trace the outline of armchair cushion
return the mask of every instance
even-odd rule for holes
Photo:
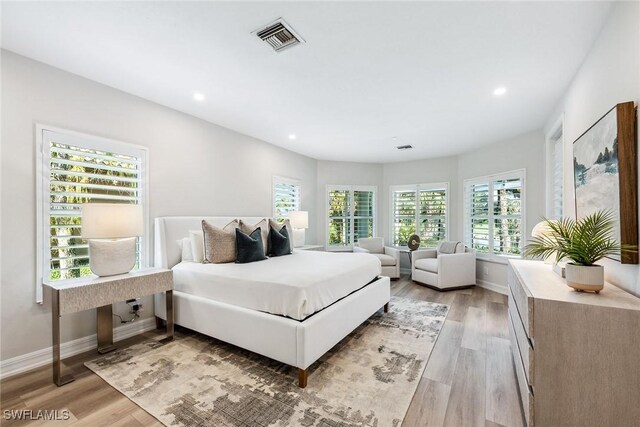
[[[353,252],[356,253],[370,253],[370,251],[369,250],[358,246],[354,246],[353,248]]]
[[[465,247],[462,242],[448,241],[441,241],[437,247],[437,251],[438,255],[443,254],[456,254],[465,252]]]
[[[373,238],[360,238],[358,241],[358,245],[359,247],[367,250],[371,253],[377,253],[381,254],[384,253],[384,242],[383,238],[379,237],[375,237]]]
[[[427,258],[436,258],[437,254],[436,250],[434,249],[418,249],[420,250],[413,251],[412,254],[412,259],[414,262],[420,259]]]
[[[395,266],[397,263],[397,258],[387,254],[371,253],[373,254],[370,254],[375,256],[381,261],[381,265],[384,266]]]
[[[414,265],[416,269],[418,269],[434,273],[438,273],[438,258],[423,258],[421,259],[415,260]]]

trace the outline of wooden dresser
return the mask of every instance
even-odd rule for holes
[[[552,272],[551,266],[537,261],[511,260],[508,273],[509,295],[509,326],[512,352],[524,415],[528,426],[640,426],[640,299],[608,283],[599,294],[577,292],[567,286],[562,278]]]

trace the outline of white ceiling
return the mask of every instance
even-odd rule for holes
[[[122,2],[48,3],[2,2],[2,47],[60,68],[314,158],[368,162],[386,162],[450,155],[542,127],[593,43],[608,14],[610,2],[315,2]],[[281,16],[308,42],[277,54],[250,33]],[[502,84],[508,88],[507,94],[497,99],[492,91]],[[204,93],[207,99],[200,104],[192,99],[194,91]],[[397,151],[394,145],[413,144],[415,150]],[[294,142],[287,138],[292,132],[298,136]]]

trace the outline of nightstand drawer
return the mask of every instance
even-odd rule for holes
[[[516,376],[520,394],[522,406],[526,422],[528,426],[533,426],[534,402],[534,396],[531,388],[528,384],[525,372],[515,334],[513,322],[509,321],[509,330],[511,341],[511,348]]]
[[[534,349],[526,335],[521,319],[520,319],[515,306],[512,302],[512,297],[510,294],[509,307],[508,309],[510,326],[514,332],[513,337],[518,346],[519,351],[525,372],[528,384],[533,386],[534,362]]]
[[[533,299],[524,288],[515,272],[510,267],[508,270],[508,286],[511,293],[509,303],[511,306],[511,301],[515,302],[519,316],[522,321],[526,334],[529,339],[533,339]]]

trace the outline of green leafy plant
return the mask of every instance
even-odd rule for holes
[[[525,248],[525,256],[546,258],[555,256],[556,262],[566,258],[576,265],[591,266],[603,257],[636,251],[636,247],[631,245],[620,245],[612,236],[615,224],[615,217],[612,211],[602,210],[577,220],[570,218],[563,218],[559,220],[551,220],[544,218],[549,231],[532,238]]]

